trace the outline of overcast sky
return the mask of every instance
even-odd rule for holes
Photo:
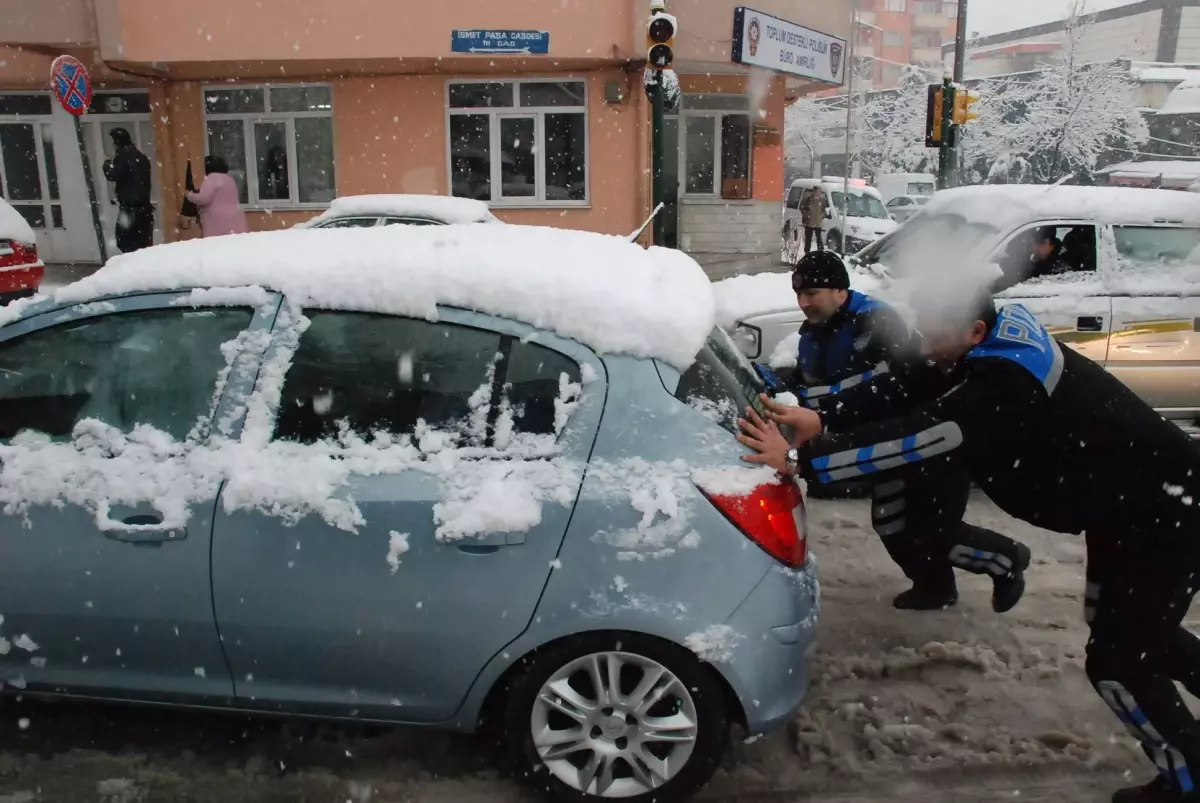
[[[1072,0],[968,0],[968,28],[970,32],[978,32],[983,35],[1016,29],[1060,19],[1066,16]],[[1086,10],[1093,11],[1129,4],[1131,0],[1088,0]]]

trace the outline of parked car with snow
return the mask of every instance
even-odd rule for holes
[[[896,196],[886,203],[886,208],[891,218],[898,223],[902,224],[921,211],[928,201],[930,196],[912,195]]]
[[[44,276],[44,265],[38,256],[35,233],[23,216],[4,200],[0,198],[0,306],[14,300],[35,294]]]
[[[0,686],[30,696],[94,698],[492,731],[520,772],[562,800],[684,798],[709,780],[735,723],[756,735],[789,722],[804,697],[817,598],[798,485],[741,463],[734,420],[764,385],[715,322],[712,288],[700,267],[678,251],[641,247],[618,237],[517,225],[283,231],[174,243],[122,256],[78,283],[0,311]]]
[[[855,252],[896,228],[896,224],[888,215],[879,192],[860,179],[850,179],[848,184],[843,178],[825,177],[820,179],[798,179],[792,182],[785,200],[783,227],[784,249],[792,263],[803,250],[804,230],[801,212],[806,192],[817,186],[822,188],[826,201],[825,222],[823,228],[826,247],[837,252]],[[845,207],[845,218],[843,222],[843,207]]]
[[[412,194],[382,194],[339,197],[333,200],[328,210],[297,227],[300,228],[359,228],[392,225],[443,225],[477,223],[500,223],[484,202],[465,198]]]
[[[936,176],[931,174],[913,173],[891,173],[878,175],[875,180],[875,185],[885,203],[890,203],[893,199],[904,196],[932,197],[936,192]]]
[[[1177,191],[1104,187],[989,185],[948,190],[934,195],[917,218],[850,258],[853,276],[883,278],[862,289],[888,295],[887,284],[933,269],[936,262],[963,268],[990,266],[997,278],[994,287],[998,303],[1022,302],[1062,342],[1100,363],[1163,414],[1195,436],[1200,436],[1200,196]],[[788,349],[777,345],[784,333],[796,331],[804,318],[798,309],[782,313],[793,299],[781,280],[769,299],[761,292],[757,310],[741,303],[730,330],[744,351],[756,359],[787,360]],[[1056,273],[1044,275],[1034,257],[1035,240],[1049,232],[1057,243]]]

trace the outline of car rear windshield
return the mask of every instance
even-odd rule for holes
[[[722,329],[716,327],[710,335],[705,346],[690,367],[682,376],[675,396],[731,432],[737,433],[737,420],[749,403],[757,403],[758,395],[766,390],[765,383],[745,356],[740,352]]]

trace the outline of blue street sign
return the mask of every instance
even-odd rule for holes
[[[543,31],[508,30],[456,29],[452,32],[452,53],[532,55],[546,55],[549,50],[549,32]]]

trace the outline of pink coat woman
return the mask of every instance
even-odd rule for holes
[[[218,156],[207,156],[205,160],[205,178],[198,192],[188,192],[187,197],[198,207],[203,237],[208,237],[248,232],[248,227],[246,217],[239,204],[239,192],[235,182],[228,174],[228,169],[224,160]]]

